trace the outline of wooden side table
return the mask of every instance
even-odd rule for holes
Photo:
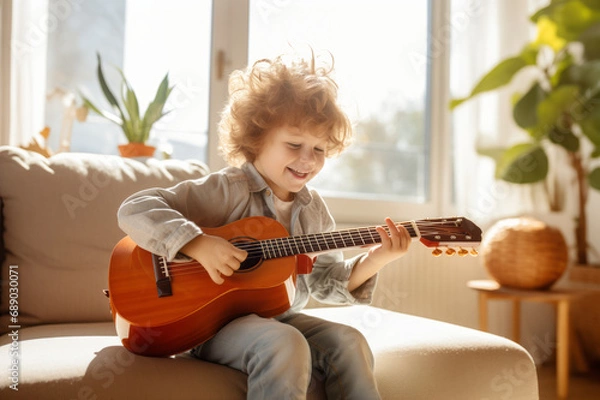
[[[548,290],[523,290],[501,287],[497,282],[490,280],[476,280],[468,282],[467,286],[477,291],[479,295],[479,324],[481,330],[488,331],[488,300],[500,299],[512,301],[512,315],[513,319],[512,340],[516,342],[520,342],[520,319],[521,309],[520,305],[522,301],[530,301],[555,304],[557,318],[556,327],[557,349],[556,359],[557,379],[557,393],[560,398],[566,398],[568,394],[569,366],[570,324],[569,310],[572,302],[586,295],[590,291],[567,288],[552,288]]]

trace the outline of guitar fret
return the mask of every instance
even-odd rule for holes
[[[314,251],[319,252],[320,250],[319,239],[318,235],[313,235],[311,238],[311,244],[313,248]]]
[[[275,241],[276,245],[276,249],[278,252],[278,256],[281,257],[283,256],[282,250],[282,246],[283,240],[281,239],[276,239]]]
[[[300,241],[300,245],[302,245],[302,251],[300,251],[300,249],[298,245],[298,238],[295,238],[296,245],[298,248],[298,252],[301,253],[307,253],[307,249],[303,241],[301,239]]]
[[[341,242],[342,243],[335,247],[337,248],[348,247],[350,247],[348,240],[352,241],[348,231],[340,231],[339,234]]]
[[[372,244],[373,242],[369,240],[369,228],[361,228],[359,229],[360,235],[360,239],[362,243],[363,247],[364,246],[368,244]],[[371,240],[373,239],[371,236]]]
[[[313,236],[312,236],[308,238],[308,242],[310,245],[310,249],[314,254],[315,250],[315,246],[313,244],[312,239],[315,237]]]
[[[290,256],[295,254],[299,254],[300,253],[296,251],[299,249],[294,250],[292,241],[288,236],[286,239],[288,249],[287,256]]]
[[[332,249],[332,248],[336,249],[339,248],[338,242],[336,240],[335,236],[335,232],[330,232],[329,234],[328,232],[329,240],[325,242],[325,244],[327,247],[327,249]]]
[[[266,248],[265,250],[264,241],[258,241],[259,245],[260,245],[263,256],[263,257],[267,259],[270,258],[269,255],[268,251]]]
[[[365,236],[364,231],[367,229],[365,228],[361,228],[363,229],[358,229],[359,236],[361,241],[361,244],[364,245],[371,244],[365,240]]]
[[[328,238],[324,243],[328,250],[329,249],[336,249],[338,248],[338,244],[336,239],[335,236],[335,232],[328,232],[327,234]]]
[[[376,243],[377,241],[373,235],[373,230],[368,228],[367,227],[368,231],[368,232],[370,236],[372,243]]]
[[[275,258],[276,256],[276,249],[274,245],[274,240],[269,240],[268,243],[271,247],[271,258]]]
[[[325,233],[321,233],[320,235],[322,239],[320,242],[318,242],[319,249],[320,251],[327,250],[326,246],[325,248],[323,248],[321,247],[321,243],[326,244],[326,240]]]

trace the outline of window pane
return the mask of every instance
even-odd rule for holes
[[[309,45],[317,51],[330,51],[335,59],[336,79],[340,87],[340,100],[355,125],[355,144],[340,157],[328,161],[324,170],[313,183],[326,195],[345,197],[407,200],[421,202],[427,200],[428,188],[429,145],[426,128],[427,108],[427,72],[420,62],[427,57],[427,36],[428,2],[416,2],[408,0],[314,0],[296,1],[250,0],[249,56],[250,61],[289,52],[291,46],[302,51]]]
[[[58,88],[73,93],[83,92],[105,109],[110,109],[100,89],[96,74],[96,51],[102,55],[104,71],[113,93],[119,95],[121,78],[115,67],[122,69],[137,94],[141,111],[145,110],[148,104],[152,100],[163,77],[168,71],[170,85],[175,87],[164,109],[173,111],[155,124],[149,143],[159,147],[158,158],[164,150],[175,158],[191,158],[206,160],[206,148],[208,129],[208,110],[211,16],[212,2],[208,0],[190,1],[182,0],[89,0],[79,3],[49,32],[47,85],[50,93]],[[113,154],[117,152],[117,145],[126,141],[119,127],[90,112],[87,122],[74,124],[71,150]],[[47,121],[53,132],[60,129],[62,118],[62,105],[54,99],[48,102]],[[60,6],[61,0],[50,0],[50,9]]]

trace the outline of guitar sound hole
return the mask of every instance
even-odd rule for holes
[[[247,259],[242,262],[238,271],[239,272],[246,272],[258,267],[262,262],[262,258],[258,257],[248,257]]]
[[[260,266],[263,260],[262,257],[262,253],[257,255],[251,254],[252,250],[248,249],[247,245],[257,240],[249,237],[238,237],[230,240],[230,242],[239,248],[249,251],[248,257],[242,262],[238,271],[236,272],[246,272],[254,269]]]

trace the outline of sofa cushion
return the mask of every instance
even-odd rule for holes
[[[533,360],[521,346],[507,339],[487,333],[441,322],[368,306],[351,306],[303,310],[307,314],[354,326],[364,334],[375,356],[375,374],[381,397],[389,400],[408,399],[413,400],[462,399],[537,399],[537,377]],[[114,335],[114,326],[108,322],[87,324],[67,324],[38,326],[20,330],[18,338],[19,362],[15,369],[18,380],[18,393],[11,389],[12,380],[0,379],[0,398],[5,399],[162,399],[166,398],[189,399],[246,399],[246,375],[233,369],[180,355],[168,358],[149,358],[129,353]],[[10,371],[14,356],[9,357],[13,338],[5,334],[0,340],[0,371]],[[319,400],[325,398],[323,378],[319,373],[314,373],[306,400]]]
[[[13,147],[1,146],[0,151],[0,196],[3,205],[2,220],[4,249],[5,259],[2,265],[2,330],[9,326],[7,294],[11,270],[14,286],[18,283],[18,323],[24,326],[44,323],[106,321],[111,319],[107,300],[101,292],[107,287],[107,267],[113,247],[125,234],[117,226],[116,212],[121,202],[132,193],[151,186],[170,186],[181,180],[200,177],[208,174],[208,169],[203,163],[172,160],[162,161],[154,159],[139,161],[116,156],[70,153],[62,153],[46,158],[38,154]]]

